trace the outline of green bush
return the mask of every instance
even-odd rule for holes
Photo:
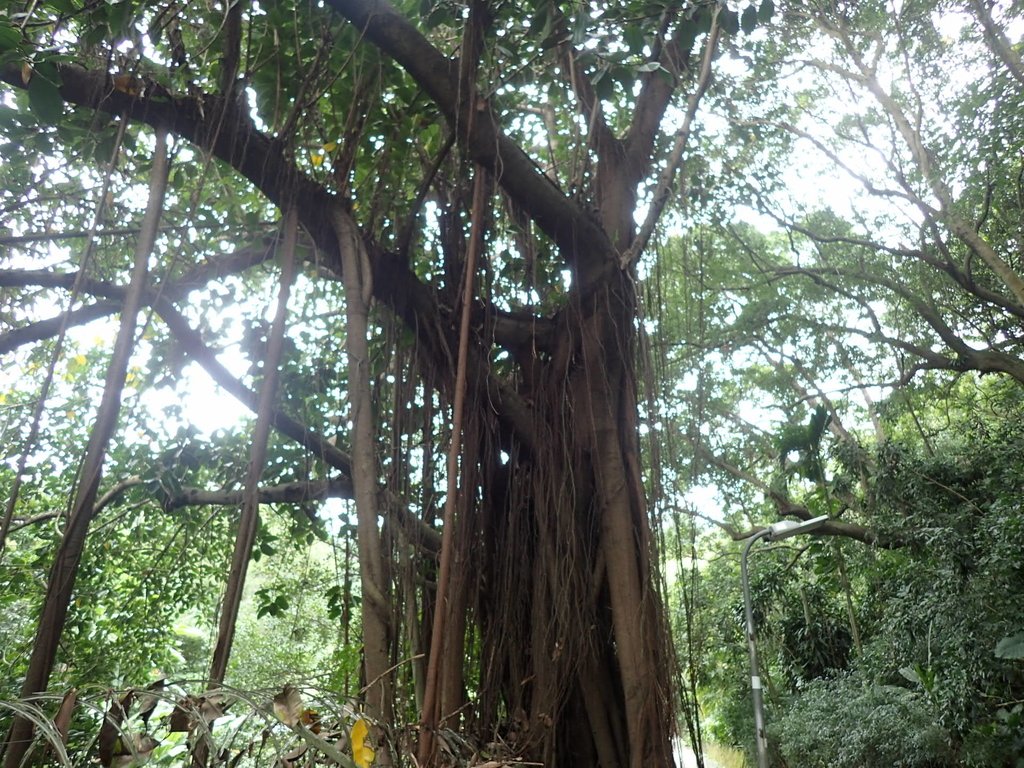
[[[837,679],[813,681],[791,699],[782,716],[769,725],[769,738],[777,744],[788,765],[803,768],[943,768],[957,764],[949,746],[949,736],[935,721],[932,706],[922,694],[901,687],[869,683],[859,675],[848,675]]]

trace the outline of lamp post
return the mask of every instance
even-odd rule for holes
[[[749,537],[743,549],[741,560],[741,574],[744,602],[746,630],[751,669],[751,679],[756,735],[757,768],[768,768],[767,741],[765,727],[764,706],[757,651],[748,573],[748,556],[752,546],[757,540],[778,541],[797,535],[811,532],[821,527],[829,519],[826,514],[809,520],[799,522],[788,520],[775,523]]]

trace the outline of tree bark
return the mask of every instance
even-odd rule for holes
[[[370,382],[370,358],[367,338],[369,302],[372,295],[372,273],[367,253],[354,222],[346,211],[336,204],[333,216],[342,262],[346,305],[346,351],[348,359],[348,387],[352,426],[352,470],[357,520],[357,534],[362,592],[363,665],[365,670],[367,712],[374,721],[389,725],[393,722],[394,688],[390,651],[392,637],[389,569],[378,527],[379,496],[373,403]],[[378,751],[378,762],[385,766],[392,764],[390,752],[386,744]]]

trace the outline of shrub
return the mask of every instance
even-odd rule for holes
[[[871,683],[853,673],[837,679],[813,681],[791,699],[782,716],[769,726],[769,734],[789,764],[803,768],[941,768],[956,765],[947,734],[935,721],[932,706],[922,694],[901,687]]]

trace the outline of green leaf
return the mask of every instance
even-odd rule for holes
[[[1021,632],[1004,638],[997,643],[995,650],[995,657],[1003,659],[1024,659],[1024,632]]]
[[[711,9],[707,6],[700,6],[695,14],[694,19],[698,34],[703,33],[708,33],[711,28],[713,16]],[[724,17],[729,14],[736,18],[736,13],[724,8],[722,13],[723,21],[723,29],[725,26]]]
[[[21,32],[16,26],[4,21],[0,21],[0,53],[5,52],[19,48],[22,42],[22,36]]]
[[[748,5],[741,14],[740,23],[742,29],[745,34],[750,34],[756,27],[758,20],[758,13],[753,5]]]
[[[18,123],[18,118],[21,113],[16,109],[0,103],[0,126],[7,127],[12,127]]]
[[[541,40],[545,40],[550,36],[552,25],[552,19],[547,4],[540,6],[538,10],[529,21],[529,26],[531,31],[536,30],[538,33],[535,39]]]
[[[691,19],[682,22],[679,29],[678,34],[680,49],[688,53],[692,48],[700,31],[697,20]]]
[[[97,24],[88,28],[82,36],[81,40],[83,45],[89,47],[97,46],[107,39],[108,34],[107,27],[102,24]]]
[[[56,10],[62,14],[69,14],[78,10],[79,5],[72,0],[47,0],[46,5]]]
[[[739,16],[736,12],[726,8],[720,12],[720,25],[723,31],[730,35],[734,35],[738,33],[740,28]]]
[[[35,66],[33,73],[28,85],[29,104],[32,111],[41,122],[53,124],[59,121],[63,113],[64,101],[59,92],[59,74],[55,66],[48,62],[42,62]]]
[[[129,25],[133,18],[134,4],[131,0],[126,0],[125,2],[119,3],[110,7],[107,20],[107,24],[111,34],[116,37],[126,36]]]
[[[818,405],[812,415],[808,425],[808,431],[809,445],[812,447],[819,445],[826,428],[832,421],[831,413],[824,406]]]
[[[645,40],[643,30],[637,25],[627,25],[623,31],[623,35],[624,41],[631,53],[635,54],[640,53],[643,49]]]
[[[595,76],[593,82],[593,87],[598,98],[603,101],[610,101],[614,96],[614,82],[613,78],[609,76],[609,69],[606,68],[599,71]]]
[[[572,37],[572,44],[575,46],[580,46],[587,40],[588,36],[590,19],[588,13],[579,12],[573,22]]]
[[[766,24],[774,17],[775,7],[773,0],[762,0],[762,1],[758,10],[758,19],[762,24]]]
[[[449,26],[453,26],[455,22],[455,18],[447,5],[439,4],[434,7],[425,20],[425,24],[428,29],[433,29],[443,25]]]

